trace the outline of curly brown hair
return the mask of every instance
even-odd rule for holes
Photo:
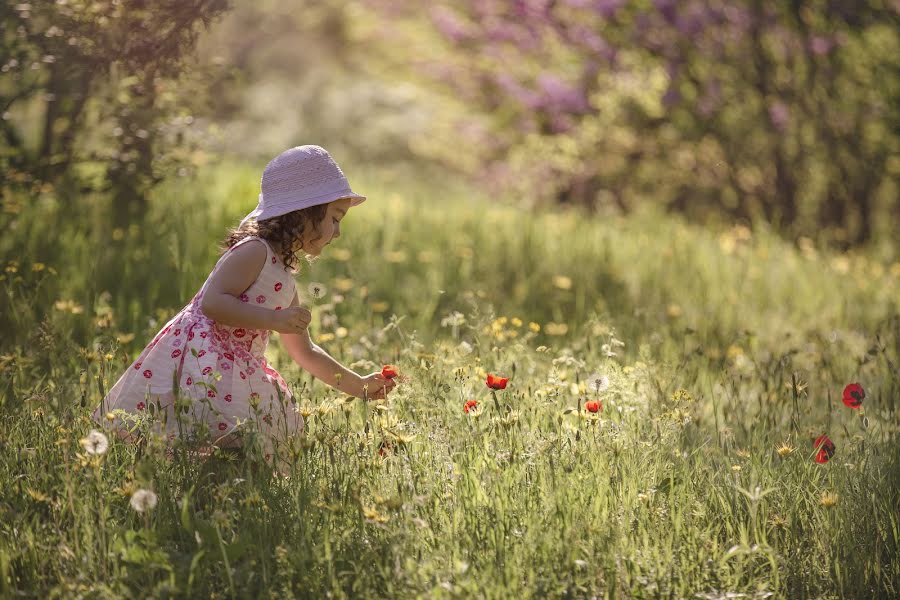
[[[224,241],[221,249],[223,253],[243,239],[252,236],[258,236],[271,244],[275,252],[279,253],[287,270],[295,271],[300,259],[299,255],[303,250],[303,236],[307,230],[317,232],[319,224],[324,220],[328,204],[321,204],[288,213],[284,215],[267,219],[260,222],[253,220],[248,221],[229,232]],[[313,262],[308,255],[304,255],[308,264]]]

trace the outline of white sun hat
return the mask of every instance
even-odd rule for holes
[[[325,149],[314,145],[303,145],[286,150],[269,162],[264,171],[261,180],[261,191],[257,207],[241,221],[241,225],[251,218],[255,218],[258,222],[312,206],[328,203],[338,199],[352,198],[351,206],[355,206],[365,201],[366,197],[353,192],[348,181],[341,169]]]

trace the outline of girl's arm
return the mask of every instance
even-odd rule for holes
[[[344,393],[359,398],[366,396],[371,399],[383,398],[394,386],[392,382],[381,380],[374,375],[362,377],[344,366],[332,357],[323,349],[312,342],[307,329],[300,333],[294,334],[281,332],[280,337],[289,355],[300,367],[328,385]],[[299,298],[296,293],[290,307],[299,307]]]
[[[257,329],[273,329],[273,310],[242,302],[238,297],[253,284],[261,272],[267,257],[267,251],[263,241],[255,240],[243,244],[229,253],[212,276],[201,300],[200,308],[205,315],[218,322],[233,327],[243,327]]]

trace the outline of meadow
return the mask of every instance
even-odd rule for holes
[[[202,286],[226,230],[256,204],[259,167],[221,164],[156,187],[141,222],[126,228],[111,225],[109,198],[92,194],[61,200],[53,190],[4,202],[0,328],[0,596],[44,598],[305,598],[511,598],[885,598],[900,595],[900,314],[900,260],[890,242],[843,255],[819,248],[813,240],[785,241],[759,225],[699,227],[647,210],[626,217],[560,212],[526,213],[441,178],[344,168],[370,200],[348,214],[341,238],[296,277],[302,294],[315,282],[325,293],[303,297],[313,312],[312,339],[360,374],[396,364],[403,380],[386,401],[365,402],[343,396],[304,375],[273,338],[268,356],[294,387],[308,432],[282,451],[290,473],[282,478],[252,455],[220,452],[208,457],[177,443],[171,456],[160,439],[99,444],[88,414],[150,338]],[[860,383],[866,396],[857,409],[844,405],[844,389],[850,383]],[[487,374],[509,378],[505,389],[488,389]]]

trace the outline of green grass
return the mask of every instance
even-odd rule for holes
[[[311,333],[332,355],[362,373],[395,362],[407,378],[383,405],[348,400],[306,376],[273,341],[268,354],[284,375],[298,386],[301,410],[308,413],[308,435],[285,451],[292,476],[279,480],[249,455],[198,457],[179,446],[171,460],[158,439],[136,446],[114,441],[100,458],[85,455],[79,441],[91,429],[88,412],[163,322],[190,299],[212,267],[222,234],[256,204],[258,168],[223,166],[159,187],[140,225],[114,232],[105,197],[44,198],[7,204],[0,218],[4,307],[0,315],[0,596],[51,597],[630,597],[719,598],[732,591],[752,597],[886,597],[900,594],[900,468],[898,394],[900,390],[900,258],[892,245],[840,256],[788,244],[761,228],[709,231],[649,212],[621,219],[524,213],[435,178],[410,181],[403,172],[359,172],[352,180],[371,200],[350,212],[331,252],[297,276],[301,292],[312,280],[326,284],[326,298],[307,301],[314,314]],[[868,393],[862,410],[847,409],[839,400],[845,384],[860,381]],[[828,464],[816,464],[812,440],[826,432],[838,447]],[[128,505],[137,488],[153,489],[159,505],[141,515]],[[494,400],[483,382],[486,371],[512,377]],[[595,372],[609,376],[610,389],[596,395],[584,384]],[[470,397],[480,401],[480,415],[466,415],[461,408]],[[605,403],[599,416],[582,409],[589,398]]]

